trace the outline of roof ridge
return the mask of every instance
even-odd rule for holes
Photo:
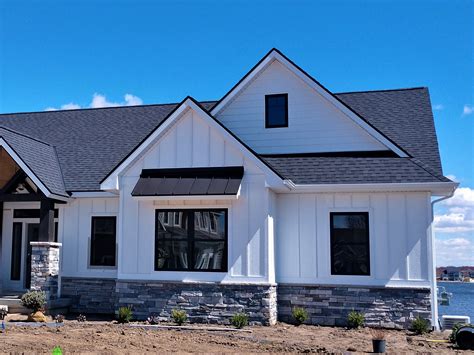
[[[419,90],[423,89],[427,89],[428,88],[424,86],[420,86],[418,87],[401,88],[389,89],[376,89],[372,90],[354,91],[340,92],[334,93],[334,95],[351,94],[363,93],[380,92],[385,92],[400,91]]]
[[[8,128],[2,125],[0,125],[0,129],[3,129],[10,132],[24,137],[38,142],[45,145],[55,148],[54,145],[53,145],[49,143],[32,136],[26,134],[21,132],[19,132],[10,128]]]
[[[126,106],[124,105],[120,106],[102,107],[92,108],[66,109],[51,110],[37,111],[15,112],[4,113],[0,113],[0,116],[26,114],[40,114],[57,113],[61,112],[80,111],[106,110],[110,109],[129,108],[142,107],[163,106],[178,105],[182,102],[175,102],[173,103],[160,103],[150,104],[134,105]],[[205,103],[216,103],[218,100],[206,100],[198,102],[202,104]]]

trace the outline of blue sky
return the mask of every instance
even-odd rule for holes
[[[200,100],[218,99],[238,80],[272,47],[278,48],[333,92],[426,86],[430,89],[445,174],[455,176],[462,188],[452,202],[445,203],[437,209],[439,264],[474,264],[474,160],[473,7],[471,1],[207,1],[4,1],[0,3],[0,113],[26,111],[42,111],[48,108],[101,106],[115,104],[179,102],[188,94]]]

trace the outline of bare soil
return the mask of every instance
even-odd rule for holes
[[[205,330],[203,326],[196,325],[200,330],[181,330],[133,328],[127,325],[120,325],[110,321],[89,321],[80,323],[75,320],[66,320],[61,327],[55,328],[44,326],[36,327],[15,325],[11,322],[6,322],[6,331],[0,335],[0,353],[51,353],[56,346],[60,347],[64,353],[95,353],[106,354],[125,353],[138,354],[146,352],[226,353],[285,352],[313,352],[337,354],[351,352],[372,352],[371,329],[350,330],[341,328],[310,326],[295,326],[281,323],[271,327],[254,326],[246,328],[252,332],[226,332]],[[387,353],[453,353],[457,351],[451,344],[429,341],[447,339],[449,332],[429,334],[425,336],[417,336],[405,331],[388,330],[386,334],[387,338]]]

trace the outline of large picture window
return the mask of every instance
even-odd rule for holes
[[[331,260],[331,275],[370,275],[369,233],[369,217],[367,212],[334,212],[330,214]]]
[[[116,266],[116,217],[104,217],[92,217],[92,229],[90,253],[90,266]]]
[[[191,210],[156,210],[155,248],[155,271],[227,271],[227,209]]]

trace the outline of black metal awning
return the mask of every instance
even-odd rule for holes
[[[145,169],[143,170],[137,183],[132,192],[132,196],[173,196],[228,195],[237,195],[245,169],[241,166],[236,167],[225,167],[191,168],[159,169]]]

